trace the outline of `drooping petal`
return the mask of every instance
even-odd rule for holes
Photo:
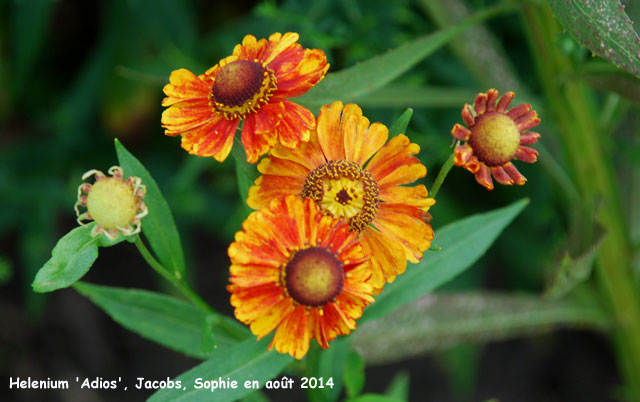
[[[513,179],[515,183],[519,185],[523,185],[526,183],[526,179],[517,169],[513,163],[509,162],[503,166],[503,168],[507,173]]]
[[[222,162],[226,159],[232,147],[235,132],[238,124],[238,120],[226,120],[222,115],[216,115],[204,125],[203,125],[181,133],[182,138],[181,142],[181,146],[191,154],[202,156],[212,156],[218,161]]]
[[[490,170],[484,163],[480,163],[478,171],[475,174],[476,181],[483,186],[490,190],[494,189],[493,181],[491,177]]]
[[[520,160],[527,163],[533,163],[537,161],[538,152],[534,149],[526,146],[519,146],[516,152],[515,157]]]
[[[498,166],[499,167],[491,167],[491,172],[493,176],[500,184],[507,185],[512,185],[514,184],[514,180],[510,177],[502,167]]]
[[[467,141],[471,135],[471,131],[465,127],[457,123],[456,123],[453,128],[451,132],[452,136],[461,141]]]
[[[368,227],[361,234],[361,239],[362,245],[366,252],[371,255],[372,275],[370,282],[374,288],[375,293],[379,293],[387,282],[393,282],[396,276],[403,273],[406,269],[407,262],[403,248],[401,244],[390,240],[376,229]]]
[[[424,221],[424,213],[421,209],[406,205],[400,204],[396,204],[382,203],[373,224],[383,234],[399,243],[403,246],[405,254],[407,260],[416,263],[420,261],[422,257],[422,253],[429,248],[434,235],[431,226]]]
[[[242,129],[241,140],[245,150],[248,163],[256,163],[261,156],[267,152],[276,144],[277,138],[277,133],[273,130],[258,132],[259,124],[269,119],[264,118],[271,115],[267,113],[263,113],[261,119],[256,119],[256,114],[249,115],[245,120]]]
[[[284,107],[284,111],[280,123],[277,127],[279,143],[288,148],[295,148],[301,141],[305,142],[309,140],[312,131],[316,125],[316,120],[312,113],[304,107],[287,100],[282,100],[281,103]]]
[[[473,154],[473,150],[471,146],[465,144],[457,146],[454,150],[454,164],[457,166],[464,166],[469,160]]]
[[[278,87],[273,96],[283,98],[291,98],[299,96],[305,93],[316,84],[323,79],[329,67],[327,63],[326,56],[323,51],[316,49],[305,49],[300,58],[296,63],[291,62],[283,57],[272,63],[269,67],[275,67],[275,73],[278,83]]]

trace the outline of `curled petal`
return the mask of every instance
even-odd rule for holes
[[[472,127],[475,123],[475,119],[473,113],[469,104],[465,104],[462,110],[462,118],[467,127]]]
[[[489,89],[487,92],[487,103],[486,110],[489,111],[494,111],[496,107],[497,100],[499,95],[498,91],[495,89]]]
[[[515,93],[513,92],[506,92],[502,97],[498,103],[496,107],[496,111],[502,113],[506,111],[515,95]]]
[[[538,152],[534,149],[529,147],[523,146],[519,146],[516,152],[515,157],[520,160],[527,163],[532,163],[536,162],[538,154]]]
[[[485,166],[484,163],[480,162],[476,156],[472,155],[465,164],[464,167],[466,169],[472,173],[477,173],[481,167],[481,166]]]
[[[471,135],[471,131],[467,128],[457,123],[456,123],[453,128],[451,132],[452,136],[461,141],[467,141]]]
[[[527,132],[521,134],[520,143],[520,145],[529,145],[533,144],[537,142],[541,136],[539,133],[535,132]]]
[[[519,118],[527,113],[531,110],[531,105],[529,104],[522,104],[517,106],[510,110],[507,114],[511,119],[515,121]]]
[[[503,166],[503,168],[510,177],[514,180],[515,184],[519,185],[523,185],[526,183],[526,179],[517,169],[513,163],[509,162]]]
[[[489,190],[493,190],[494,187],[492,178],[491,177],[490,170],[484,163],[480,163],[479,169],[475,175],[476,181],[483,186]]]
[[[457,166],[462,166],[466,164],[469,160],[473,154],[473,148],[467,144],[457,146],[454,150],[454,164]]]
[[[514,181],[507,173],[502,167],[498,166],[499,167],[491,167],[491,172],[493,176],[500,184],[507,185],[513,185]]]
[[[481,93],[476,96],[474,103],[474,109],[476,113],[476,115],[480,115],[484,114],[486,110],[487,100],[488,97],[486,93]]]

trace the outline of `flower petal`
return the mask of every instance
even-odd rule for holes
[[[479,168],[475,176],[477,182],[489,190],[493,190],[494,187],[492,177],[491,179],[490,169],[483,163],[479,163]]]
[[[338,101],[328,105],[324,105],[321,109],[317,123],[317,131],[318,141],[327,160],[340,160],[345,159],[344,144],[341,133],[341,118],[343,110],[343,103]],[[357,114],[357,110],[351,109],[351,113]]]
[[[418,208],[401,204],[394,204],[382,203],[380,206],[373,224],[381,233],[393,241],[398,242],[403,246],[406,258],[411,262],[416,263],[420,261],[422,257],[422,253],[429,248],[434,235],[431,226],[424,221],[424,211]]]
[[[507,92],[502,96],[495,109],[497,112],[504,113],[509,106],[512,100],[515,96],[515,92]]]
[[[475,119],[470,105],[469,104],[465,104],[462,110],[462,118],[467,127],[472,127],[475,123]]]
[[[277,80],[277,89],[273,96],[281,98],[290,98],[299,96],[305,93],[316,84],[323,79],[329,67],[327,63],[326,56],[322,50],[316,49],[305,49],[299,48],[300,57],[294,57],[294,55],[287,57],[283,54],[268,66],[273,69]]]
[[[308,141],[311,135],[312,130],[315,129],[316,123],[314,115],[306,108],[290,101],[286,100],[281,100],[284,110],[280,123],[277,128],[279,143],[288,148],[294,148],[298,145],[300,141]]]
[[[252,163],[257,162],[259,158],[270,150],[276,143],[277,139],[277,135],[273,127],[269,127],[267,122],[271,121],[275,121],[272,114],[263,110],[262,113],[257,113],[251,114],[245,118],[242,130],[241,140],[246,153],[247,162]]]
[[[523,185],[525,184],[527,179],[519,172],[513,163],[509,162],[503,166],[503,168],[507,173],[513,179],[515,183],[519,185]]]
[[[411,142],[407,136],[401,134],[391,139],[383,148],[381,148],[367,165],[367,169],[373,176],[381,190],[387,187],[410,183],[420,178],[425,176],[427,172],[426,167],[420,163],[419,159],[412,155],[416,154],[420,151],[420,147],[416,144]]]
[[[491,167],[490,169],[493,176],[500,184],[507,185],[512,185],[514,184],[514,180],[510,177],[502,167],[498,166],[496,167]]]
[[[487,103],[486,110],[489,111],[494,111],[496,107],[496,103],[499,95],[498,91],[495,89],[489,89],[487,92]]]
[[[162,106],[169,106],[181,101],[189,99],[201,99],[208,100],[208,97],[211,90],[211,87],[190,71],[186,69],[173,70],[170,76],[170,83],[165,85],[163,89],[164,93],[168,96],[162,101]]]
[[[524,162],[528,163],[532,163],[536,162],[538,154],[538,152],[534,149],[529,147],[523,146],[519,146],[514,157]]]
[[[457,139],[461,141],[467,141],[471,135],[471,131],[467,128],[457,123],[456,123],[451,131],[452,136]]]
[[[530,145],[536,143],[541,137],[540,133],[534,132],[525,132],[527,133],[522,133],[520,139],[520,145]]]
[[[346,106],[343,118],[342,130],[345,155],[345,159],[351,161],[355,162],[362,166],[384,145],[388,138],[388,130],[385,125],[378,123],[369,124],[369,120],[360,113],[348,113],[349,104]]]
[[[175,104],[165,110],[162,114],[161,123],[165,129],[165,135],[174,136],[184,132],[201,126],[212,120],[219,120],[219,116],[212,108],[206,99],[188,99]]]
[[[235,132],[238,124],[238,120],[227,120],[221,115],[216,115],[209,121],[203,125],[181,133],[182,137],[181,146],[191,154],[202,156],[212,156],[218,161],[222,162],[226,159],[232,147]]]
[[[361,232],[361,243],[366,252],[371,256],[372,275],[370,282],[374,289],[374,293],[379,293],[387,282],[393,282],[397,274],[402,274],[406,269],[407,262],[403,248],[399,242],[391,241],[376,229],[368,227]]]
[[[454,150],[454,164],[457,166],[463,166],[469,161],[473,154],[473,150],[471,146],[467,144],[457,146]]]
[[[474,103],[474,109],[475,111],[477,116],[484,114],[486,110],[487,100],[488,97],[486,93],[479,93],[476,97]]]
[[[431,198],[428,198],[428,192],[425,186],[423,184],[413,187],[404,187],[398,186],[389,188],[381,191],[379,197],[381,201],[388,203],[395,203],[408,205],[420,208],[424,211],[426,211],[435,204],[435,199]]]

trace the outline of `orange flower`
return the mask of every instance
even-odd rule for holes
[[[248,205],[256,210],[263,207],[273,199],[291,194],[314,199],[326,215],[345,218],[351,231],[359,233],[364,249],[372,255],[373,274],[372,281],[376,292],[380,292],[386,282],[392,282],[396,275],[405,272],[407,260],[418,263],[433,238],[432,227],[426,222],[431,218],[427,211],[436,202],[428,196],[426,186],[406,187],[402,186],[425,176],[427,170],[414,155],[419,152],[419,146],[410,142],[406,136],[401,134],[393,138],[387,143],[388,129],[380,123],[370,124],[357,105],[336,103],[323,106],[318,118],[317,133],[313,133],[309,141],[292,150],[277,146],[272,149],[269,157],[263,159],[257,167],[262,174],[249,191]]]
[[[308,350],[310,340],[314,337],[322,348],[329,348],[328,343],[338,335],[347,334],[357,326],[355,320],[361,316],[364,308],[374,300],[371,295],[372,286],[367,282],[371,276],[371,268],[368,255],[344,222],[322,214],[313,200],[302,200],[294,196],[271,201],[268,208],[252,213],[243,224],[243,230],[236,233],[235,240],[230,246],[228,252],[232,263],[229,290],[237,319],[250,326],[251,331],[260,339],[276,330],[269,349],[275,347],[278,352],[287,353],[298,359],[304,357]]]
[[[514,157],[530,164],[536,162],[538,153],[535,149],[525,146],[533,144],[540,138],[540,134],[535,132],[524,132],[540,124],[540,120],[530,104],[523,104],[506,111],[515,95],[514,92],[506,92],[498,102],[498,90],[492,88],[486,93],[478,94],[474,103],[475,117],[469,104],[465,104],[462,110],[462,118],[468,128],[456,123],[451,133],[458,140],[467,142],[456,147],[454,151],[454,165],[462,166],[475,175],[477,182],[490,190],[494,189],[492,175],[500,183],[506,185],[523,185],[527,179],[518,171],[511,161]]]
[[[161,105],[170,107],[162,113],[162,122],[166,135],[173,136],[180,134],[182,147],[191,153],[200,156],[211,156],[220,161],[225,160],[231,150],[235,133],[240,120],[244,120],[241,139],[247,154],[247,161],[254,163],[278,142],[286,147],[293,148],[301,141],[307,141],[311,132],[315,127],[315,118],[309,110],[286,99],[302,95],[322,79],[329,67],[324,52],[317,49],[304,49],[297,43],[298,33],[274,33],[267,39],[258,40],[252,35],[245,36],[242,43],[236,46],[231,56],[227,57],[201,75],[197,76],[185,68],[171,72],[170,81],[164,88],[165,98]]]

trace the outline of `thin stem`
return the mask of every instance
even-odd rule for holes
[[[171,274],[160,262],[155,259],[155,258],[146,247],[139,236],[137,236],[135,242],[137,248],[142,256],[149,265],[149,266],[179,289],[182,294],[195,305],[207,314],[216,314],[216,311],[211,307],[198,295],[191,289],[187,283]]]
[[[440,170],[431,189],[430,194],[431,198],[435,198],[440,188],[449,172],[454,164],[454,154],[452,153]]]

